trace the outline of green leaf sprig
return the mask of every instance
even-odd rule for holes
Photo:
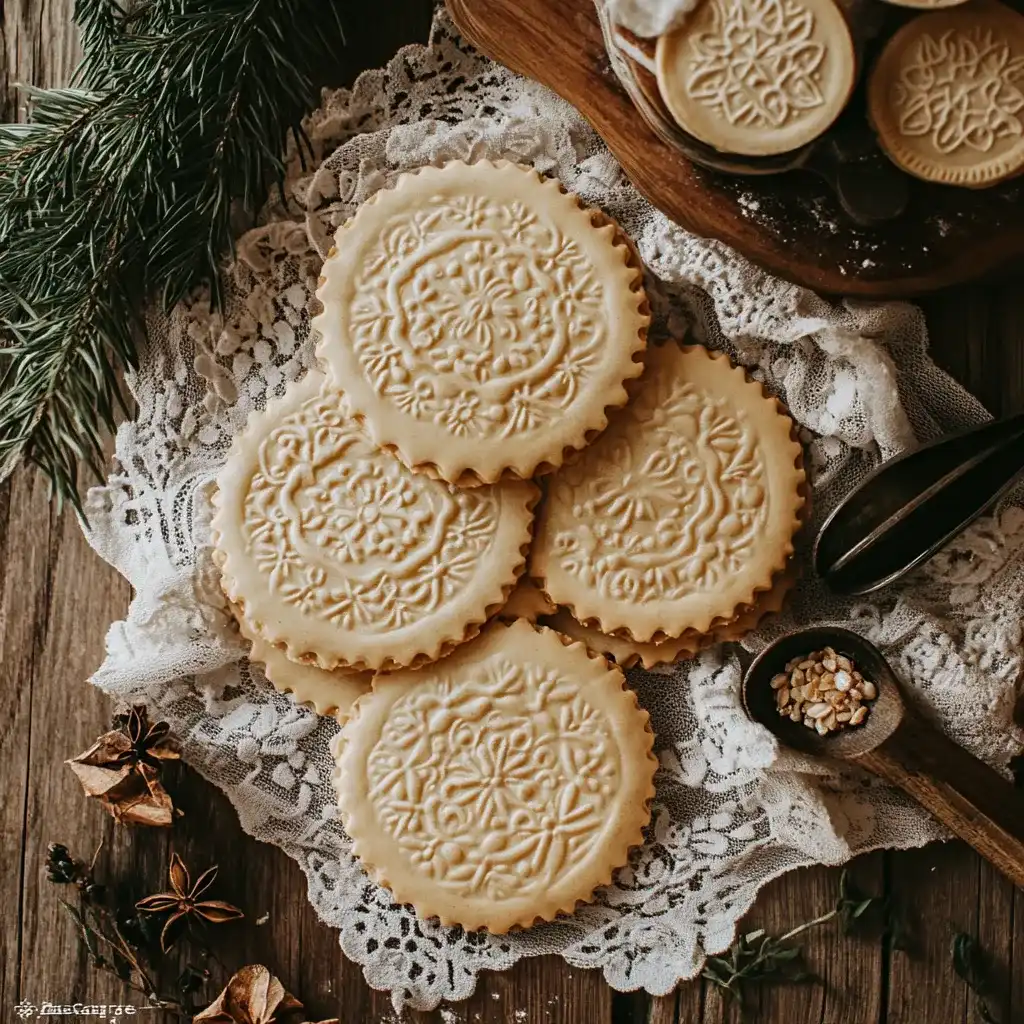
[[[77,0],[75,15],[85,52],[71,88],[22,90],[30,112],[29,123],[0,125],[0,482],[23,460],[41,468],[57,496],[80,507],[76,484],[79,461],[101,476],[102,436],[125,405],[118,380],[121,369],[135,366],[144,337],[141,310],[152,295],[171,305],[204,281],[211,285],[213,306],[219,305],[217,264],[230,250],[237,226],[254,216],[272,183],[284,177],[283,155],[290,132],[303,148],[300,120],[317,101],[317,70],[329,68],[344,40],[336,3],[325,0]]]

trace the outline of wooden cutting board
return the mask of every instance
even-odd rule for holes
[[[1024,193],[1020,178],[983,191],[952,188],[912,180],[910,202],[902,217],[875,227],[859,227],[846,215],[828,184],[804,170],[758,177],[723,174],[696,166],[656,135],[639,115],[609,65],[593,0],[447,0],[449,10],[461,34],[483,53],[519,73],[540,81],[574,105],[595,128],[641,193],[678,224],[699,235],[720,239],[770,272],[821,292],[870,297],[905,297],[972,280],[1011,266],[1024,256]]]

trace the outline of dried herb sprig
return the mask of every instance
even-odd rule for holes
[[[48,849],[46,867],[48,879],[55,884],[74,886],[78,894],[75,902],[60,897],[60,902],[74,922],[80,939],[94,968],[111,974],[145,997],[148,1005],[171,1012],[189,1021],[198,1009],[191,998],[202,990],[210,973],[189,965],[179,978],[178,991],[172,995],[160,994],[152,975],[151,950],[156,947],[148,919],[139,916],[131,904],[121,905],[109,897],[107,887],[96,881],[93,871],[97,854],[90,865],[75,859],[63,844],[51,843]]]
[[[792,942],[800,935],[834,919],[839,919],[845,933],[850,933],[869,909],[882,904],[881,898],[866,896],[857,888],[848,872],[844,871],[840,878],[839,893],[835,904],[831,910],[776,937],[760,929],[742,935],[724,955],[708,957],[702,977],[720,990],[727,999],[733,999],[742,1006],[746,989],[749,985],[772,983],[796,983],[815,979],[815,975],[807,970],[801,946]]]
[[[103,427],[112,428],[116,412],[124,407],[117,374],[135,364],[143,333],[140,316],[145,300],[157,293],[170,305],[206,280],[218,302],[217,262],[230,250],[236,229],[256,213],[271,183],[284,177],[283,153],[289,132],[303,145],[301,118],[316,102],[318,74],[331,67],[344,40],[336,3],[310,0],[77,0],[75,11],[85,54],[71,89],[23,89],[31,123],[0,126],[0,482],[24,459],[44,470],[57,496],[80,507],[75,480],[79,460],[101,475]]]
[[[988,999],[992,996],[994,987],[991,971],[990,959],[977,939],[965,933],[956,933],[951,944],[951,954],[954,971],[968,986],[976,997],[976,1007],[979,1018],[985,1024],[1000,1024],[988,1004]]]

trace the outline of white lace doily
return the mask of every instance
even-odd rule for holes
[[[784,400],[803,427],[818,521],[869,468],[913,442],[985,417],[981,406],[930,362],[921,313],[906,304],[831,304],[763,273],[720,244],[693,237],[667,221],[636,193],[594,133],[567,103],[463,48],[441,13],[428,47],[407,47],[383,70],[369,72],[351,90],[329,94],[307,124],[320,166],[305,169],[293,158],[284,193],[239,244],[237,261],[224,272],[232,299],[223,317],[197,299],[150,323],[150,344],[130,382],[140,413],[117,432],[117,471],[88,497],[91,543],[136,589],[128,617],[109,630],[107,658],[93,681],[115,697],[145,702],[183,738],[186,760],[229,795],[247,832],[282,848],[303,865],[313,905],[373,986],[393,990],[395,1003],[425,1007],[470,995],[480,969],[505,969],[522,956],[555,951],[577,966],[600,968],[613,987],[663,993],[700,970],[705,954],[725,949],[761,886],[784,871],[814,862],[836,864],[868,848],[917,846],[942,834],[920,809],[884,787],[780,754],[768,732],[746,720],[738,702],[739,664],[721,648],[663,674],[632,672],[630,678],[655,725],[662,769],[648,842],[594,903],[568,919],[505,937],[463,933],[418,920],[367,881],[335,816],[328,745],[338,726],[279,695],[241,657],[210,555],[210,494],[216,472],[248,414],[305,372],[313,358],[308,326],[317,274],[333,228],[402,170],[454,158],[507,157],[555,174],[587,202],[606,209],[632,235],[646,264],[657,332],[690,337],[727,350]],[[1024,739],[1010,722],[1021,661],[1024,590],[1024,511],[1011,505],[982,522],[905,585],[865,604],[834,600],[813,578],[803,581],[789,614],[771,630],[822,619],[851,625],[880,644],[935,718],[959,743],[1002,767]]]

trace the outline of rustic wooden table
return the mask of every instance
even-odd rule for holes
[[[0,780],[7,795],[0,803],[0,917],[0,1020],[13,1020],[17,1000],[65,1002],[132,1001],[109,977],[91,970],[43,869],[48,842],[60,840],[85,857],[103,840],[98,870],[133,899],[163,887],[170,851],[177,850],[197,871],[214,862],[226,866],[218,883],[221,896],[245,908],[249,922],[223,934],[217,948],[228,971],[250,962],[265,962],[306,1002],[312,1020],[336,1014],[347,1024],[395,1021],[388,996],[368,988],[359,969],[341,956],[335,934],[318,922],[306,899],[303,873],[279,850],[246,837],[225,797],[192,773],[183,773],[175,794],[186,815],[172,832],[117,829],[99,808],[85,799],[63,760],[85,748],[105,726],[111,710],[108,700],[84,681],[101,659],[106,626],[123,615],[130,596],[127,584],[91,552],[73,518],[55,515],[41,478],[22,470],[0,492],[0,755]],[[951,1024],[980,1020],[968,992],[950,968],[949,941],[957,929],[976,934],[995,958],[1003,997],[991,1004],[1002,1024],[1024,1021],[1024,914],[1020,894],[969,850],[954,842],[908,853],[881,853],[862,858],[853,866],[857,879],[869,891],[896,894],[916,918],[917,947],[912,955],[887,950],[881,941],[843,938],[832,925],[808,934],[805,949],[821,983],[769,989],[755,997],[748,1020],[766,1024]],[[558,958],[533,958],[504,974],[483,977],[471,1001],[411,1016],[414,1021],[594,1024],[691,1024],[739,1020],[713,989],[696,981],[663,998],[613,992],[597,973],[570,969]],[[1024,409],[1024,304],[1017,284],[961,288],[924,301],[936,358],[999,414]],[[69,0],[0,0],[0,103],[14,116],[13,82],[65,83],[77,54]],[[425,38],[430,0],[389,0],[386,13],[362,11],[347,52],[339,55],[339,85],[360,67],[378,65],[402,42]],[[839,872],[821,869],[791,873],[766,888],[750,917],[750,924],[781,931],[832,906]],[[177,965],[168,963],[162,974],[172,980]]]

